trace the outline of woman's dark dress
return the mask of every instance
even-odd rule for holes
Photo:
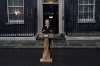
[[[41,32],[45,34],[52,33],[53,33],[52,27],[50,25],[48,28],[45,26],[43,27]],[[46,31],[43,31],[44,30]]]

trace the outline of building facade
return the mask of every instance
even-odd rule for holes
[[[64,33],[68,36],[100,36],[100,0],[0,0],[0,37],[30,37],[34,36],[38,33],[40,33],[44,24],[45,19],[49,19],[50,20],[50,24],[53,26],[55,35],[56,34],[59,34],[63,32]]]

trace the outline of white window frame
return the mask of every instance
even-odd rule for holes
[[[95,0],[94,1],[94,3],[92,4],[80,4],[79,1],[79,0],[78,1],[78,23],[96,23],[95,18]],[[92,10],[93,14],[93,19],[79,19],[79,14],[80,16],[79,12],[80,14],[79,7],[81,5],[84,5],[82,6],[86,5],[90,6],[88,5],[93,5],[93,12]],[[84,10],[83,8],[83,12],[84,14]],[[88,16],[89,18],[89,13]],[[88,0],[88,2],[89,2],[89,1]]]
[[[22,20],[12,20],[14,19],[10,20],[9,14],[10,15],[9,11],[9,7],[22,7],[23,9],[23,14],[22,12],[24,18],[24,0],[23,1],[23,5],[21,6],[9,6],[8,3],[9,5],[8,0],[7,1],[7,9],[8,21],[6,24],[24,24],[24,19]]]

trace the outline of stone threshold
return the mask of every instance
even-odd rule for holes
[[[73,37],[65,36],[66,38],[66,40],[100,40],[100,36],[96,37],[98,36],[88,37]],[[0,37],[0,40],[36,40],[36,37]]]

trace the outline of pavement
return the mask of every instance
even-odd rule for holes
[[[32,48],[27,48],[29,49],[25,48],[20,48],[22,49],[17,48],[11,49],[13,48],[8,48],[4,49],[4,48],[2,49],[1,47],[0,52],[0,66],[100,66],[100,49],[96,48],[83,48],[85,49],[81,48],[82,49],[78,48],[60,48],[62,49],[55,48],[51,48],[50,52],[51,54],[51,58],[52,56],[53,62],[51,63],[41,63],[40,61],[41,56],[42,58],[43,49],[41,48],[37,48],[39,49],[35,48],[34,49]]]
[[[51,48],[100,48],[100,40],[67,40],[61,41],[57,40],[53,40],[51,44]],[[37,40],[39,41],[33,40],[0,40],[0,48],[43,48],[43,40]]]
[[[51,63],[41,63],[40,60],[41,56],[42,58],[43,48],[43,40],[36,40],[38,41],[34,40],[0,40],[0,66],[100,66],[100,40],[60,40],[62,41],[56,40],[52,40],[51,44],[51,48],[50,51],[51,57],[53,60],[53,62]]]

